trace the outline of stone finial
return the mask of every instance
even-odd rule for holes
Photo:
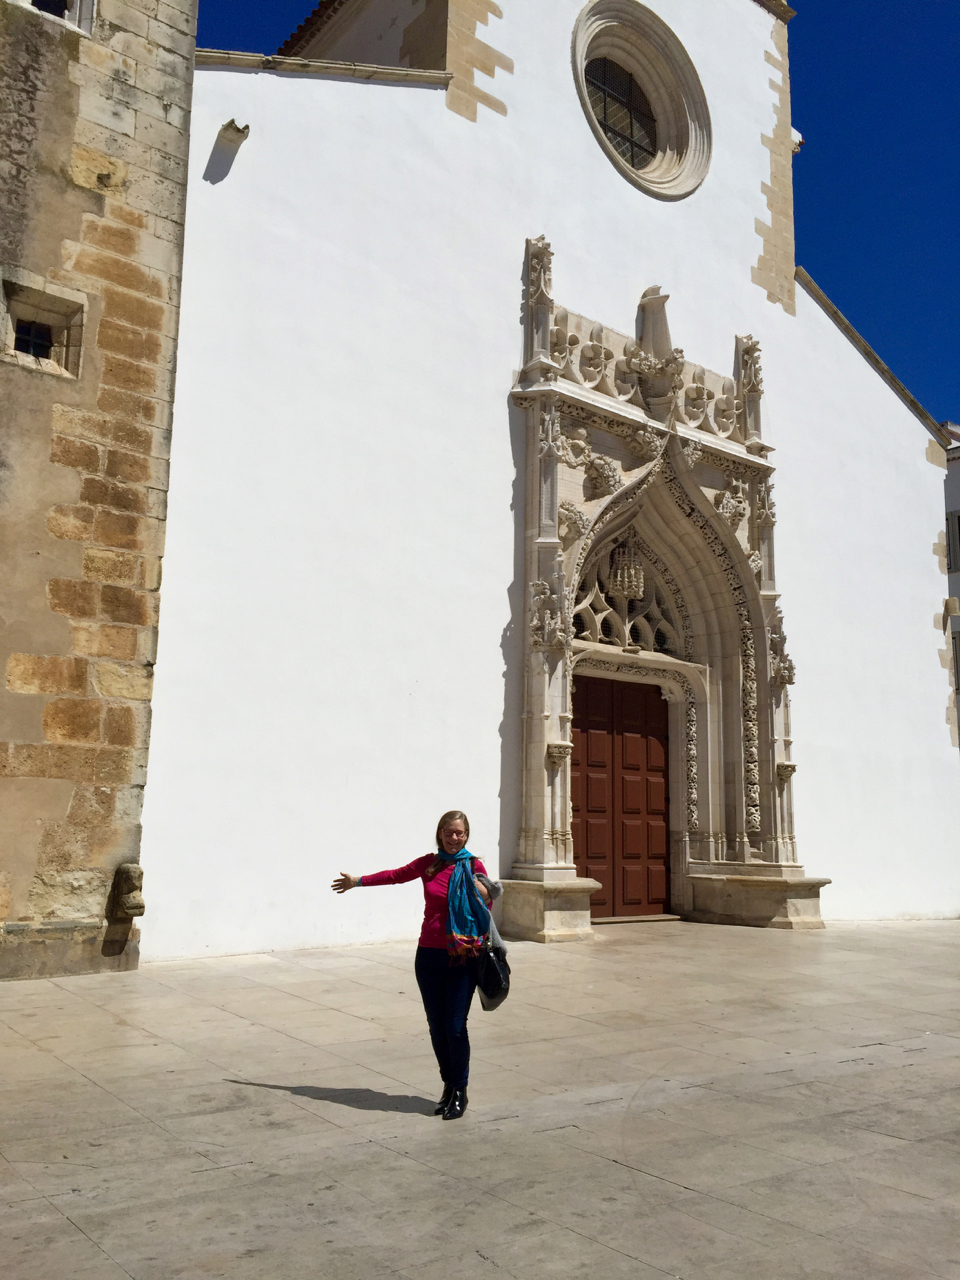
[[[642,351],[660,360],[669,360],[674,355],[666,313],[666,304],[670,296],[661,294],[660,286],[652,286],[643,293],[639,304],[637,322],[637,337]]]

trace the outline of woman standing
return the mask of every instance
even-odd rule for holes
[[[415,973],[425,1009],[431,1038],[444,1088],[434,1114],[442,1114],[444,1120],[460,1119],[466,1108],[470,1050],[466,1020],[476,986],[476,958],[490,927],[489,892],[478,876],[487,879],[484,864],[466,849],[470,824],[462,811],[449,811],[441,817],[436,831],[437,853],[423,856],[400,868],[357,877],[343,873],[330,886],[339,894],[355,887],[405,883],[420,877],[424,885],[425,911],[415,961]]]

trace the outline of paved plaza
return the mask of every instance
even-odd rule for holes
[[[511,946],[515,991],[500,1011],[472,1013],[473,1064],[469,1111],[449,1124],[431,1115],[439,1086],[412,972],[412,943],[143,965],[139,972],[0,985],[0,1273],[8,1280],[376,1280],[567,1280],[771,1280],[960,1278],[960,921],[832,926],[823,932],[791,933],[677,923],[606,926],[591,943]]]

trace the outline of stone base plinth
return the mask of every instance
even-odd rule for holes
[[[696,922],[799,930],[825,928],[820,915],[820,888],[831,883],[829,879],[746,874],[696,875],[688,876],[692,890],[693,904],[691,910],[685,913],[686,918]]]
[[[577,940],[590,937],[592,933],[590,918],[590,896],[602,887],[599,882],[588,878],[572,878],[551,882],[520,880],[503,880],[503,912],[501,930],[505,938],[541,942],[556,942]]]
[[[109,924],[80,921],[61,922],[8,922],[0,927],[0,980],[10,980],[127,971],[138,969],[140,931],[131,921]]]

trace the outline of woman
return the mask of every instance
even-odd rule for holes
[[[343,873],[331,884],[334,891],[341,894],[352,888],[403,883],[422,878],[426,908],[415,960],[415,971],[443,1084],[443,1094],[434,1112],[447,1120],[461,1118],[466,1108],[470,1050],[466,1021],[476,985],[476,958],[491,925],[488,903],[501,887],[488,879],[484,865],[466,849],[470,824],[462,811],[451,811],[441,816],[436,833],[437,853],[423,856],[400,868],[358,877]]]

